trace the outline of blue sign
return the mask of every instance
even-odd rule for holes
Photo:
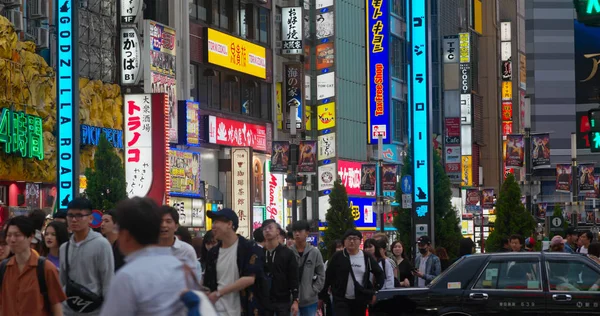
[[[57,31],[57,71],[56,75],[57,81],[56,87],[57,121],[57,188],[58,210],[65,210],[68,204],[78,192],[79,181],[78,134],[78,101],[79,97],[78,78],[78,57],[77,50],[78,34],[77,30],[78,26],[78,1],[61,0],[56,3]]]
[[[81,123],[80,128],[81,145],[84,146],[89,145],[94,146],[98,146],[100,138],[103,135],[108,141],[113,148],[123,149],[123,131],[114,129],[93,126],[82,124]]]
[[[366,45],[367,49],[367,90],[368,100],[367,104],[368,110],[367,116],[368,136],[368,144],[377,144],[378,140],[378,135],[381,134],[383,143],[389,144],[391,140],[390,111],[390,71],[389,67],[390,55],[389,51],[390,47],[390,4],[386,1],[380,1],[366,0],[367,41]]]
[[[357,228],[377,228],[377,214],[374,214],[372,204],[377,200],[374,198],[355,197],[351,197],[348,199],[355,222]]]
[[[411,194],[412,192],[412,177],[408,175],[401,177],[401,189],[404,194]]]
[[[401,164],[402,162],[398,154],[398,149],[397,145],[391,144],[385,144],[383,145],[382,156],[384,161],[392,162],[397,164]]]
[[[416,213],[418,217],[425,217],[427,215],[428,211],[428,205],[424,204],[426,205],[420,205],[416,207]]]
[[[412,63],[413,67],[411,76],[412,98],[411,110],[413,119],[412,132],[414,179],[414,203],[429,202],[429,153],[431,145],[429,141],[430,137],[428,130],[429,108],[428,102],[427,75],[427,66],[428,52],[427,41],[426,0],[416,0],[412,2],[412,21],[411,25],[412,33]]]

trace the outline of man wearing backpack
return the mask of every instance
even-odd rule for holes
[[[62,303],[66,298],[61,286],[56,268],[51,262],[38,255],[30,248],[35,232],[34,224],[30,219],[24,216],[18,216],[8,220],[6,239],[14,256],[3,261],[0,265],[1,290],[0,295],[1,315],[54,316],[63,316]]]
[[[210,249],[206,257],[206,268],[204,278],[204,285],[210,289],[209,298],[221,316],[239,316],[264,315],[262,307],[265,297],[265,287],[263,275],[264,256],[259,246],[243,237],[236,234],[239,223],[238,215],[231,209],[225,208],[219,211],[207,212],[207,216],[212,219],[212,231],[219,244]]]

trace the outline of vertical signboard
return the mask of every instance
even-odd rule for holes
[[[470,44],[470,33],[459,33],[460,59],[459,71],[460,103],[461,127],[461,174],[462,174],[461,179],[463,187],[467,183],[472,184],[472,170],[471,161],[472,147],[471,143],[472,139],[472,97],[471,93]],[[468,181],[465,181],[465,175],[468,174]],[[465,164],[465,161],[469,161],[469,164]]]
[[[282,27],[281,25],[282,35],[282,54],[303,54],[303,42],[302,38],[303,34],[303,11],[302,7],[288,7],[286,8],[282,8],[281,19]]]
[[[289,111],[292,106],[297,106],[296,120],[295,124],[298,131],[303,131],[305,126],[304,121],[304,109],[305,101],[303,97],[303,90],[304,86],[303,82],[304,76],[303,72],[305,67],[300,63],[286,63],[284,66],[284,82],[283,105],[286,109],[284,118],[286,131],[290,129],[290,115]]]
[[[285,182],[283,174],[279,174],[271,173],[270,167],[272,162],[266,160],[265,165],[265,179],[264,183],[265,187],[266,207],[266,219],[274,219],[279,224],[285,227],[285,221],[284,210],[285,212],[283,193],[283,189]]]
[[[142,9],[143,2],[140,0],[120,0],[120,9],[121,23],[126,24],[130,24],[135,22],[136,18]]]
[[[430,72],[428,68],[431,58],[428,29],[429,23],[427,8],[427,0],[412,0],[410,7],[411,16],[410,21],[410,32],[413,49],[411,49],[412,69],[409,82],[410,91],[412,127],[413,165],[413,221],[416,225],[425,225],[430,226],[428,230],[433,236],[433,227],[431,223],[433,207],[431,193],[431,159],[432,148],[430,139],[432,135],[430,125],[431,118],[430,93],[428,88],[430,84]],[[415,239],[416,232],[412,232]]]
[[[378,1],[366,0],[366,18],[367,24],[366,31],[367,65],[366,69],[367,73],[367,95],[368,99],[367,104],[368,111],[367,115],[368,141],[369,144],[377,144],[379,135],[381,135],[383,143],[389,144],[391,139],[390,131],[390,73],[389,69],[390,55],[389,51],[390,39],[390,16],[389,12],[391,7],[387,1]],[[419,79],[422,82],[424,78]]]
[[[124,95],[124,122],[125,126],[124,137],[125,159],[126,189],[128,197],[143,197],[147,195],[151,189],[153,178],[153,145],[152,131],[153,127],[152,122],[152,103],[150,94]]]
[[[142,67],[140,39],[138,33],[137,28],[133,27],[123,27],[120,32],[120,44],[121,54],[120,52],[121,60],[120,62],[121,66],[121,85],[137,85],[139,81]]]
[[[252,156],[252,151],[250,147],[238,147],[231,150],[231,157],[232,167],[231,171],[232,177],[232,198],[231,202],[232,208],[238,216],[239,224],[237,231],[237,233],[246,238],[249,238],[251,233],[250,224],[251,220],[251,208],[253,204],[251,200],[252,195],[250,193],[252,192],[251,183],[251,172],[250,159]]]
[[[62,1],[56,4],[56,25],[57,42],[56,97],[57,121],[57,135],[56,139],[57,149],[57,200],[58,210],[66,210],[68,204],[79,192],[79,89],[78,44],[79,40],[78,23],[78,11],[79,1]]]
[[[460,49],[461,45],[460,39],[458,35],[444,36],[443,43],[442,59],[444,64],[444,72],[448,74],[444,76],[444,136],[444,155],[443,155],[446,173],[451,181],[455,183],[460,182],[461,178],[461,121],[470,120],[470,98],[461,95],[462,90],[470,91],[469,72],[471,70],[460,66],[460,57],[464,55]],[[459,85],[453,84],[458,73],[460,78]]]

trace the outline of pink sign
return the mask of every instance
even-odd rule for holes
[[[366,192],[361,192],[360,188],[361,176],[361,162],[355,162],[342,160],[338,160],[338,173],[342,183],[346,187],[347,195],[363,196],[367,196]]]
[[[213,116],[209,116],[209,142],[215,144],[237,147],[251,147],[255,150],[262,151],[267,151],[267,134],[265,126],[227,119]]]

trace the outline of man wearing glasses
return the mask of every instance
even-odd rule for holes
[[[63,305],[65,316],[85,315],[90,316],[99,315],[103,299],[106,295],[112,278],[114,274],[114,259],[110,243],[100,234],[90,229],[92,220],[92,206],[90,201],[84,198],[76,198],[69,203],[67,209],[67,220],[69,229],[73,233],[69,241],[60,247],[60,280],[65,289],[68,299]]]
[[[377,291],[382,288],[385,278],[383,271],[374,257],[360,250],[360,246],[362,238],[362,234],[358,231],[354,229],[349,229],[344,235],[343,239],[344,245],[344,250],[335,253],[330,259],[326,271],[325,284],[319,295],[320,300],[318,305],[322,306],[322,301],[328,297],[328,292],[330,288],[333,298],[333,309],[335,315],[361,316],[365,314],[367,305],[375,303],[375,297],[374,293],[367,298],[365,293]],[[371,276],[374,276],[374,286],[369,286],[372,279]],[[363,290],[363,288],[368,288],[368,290]]]

